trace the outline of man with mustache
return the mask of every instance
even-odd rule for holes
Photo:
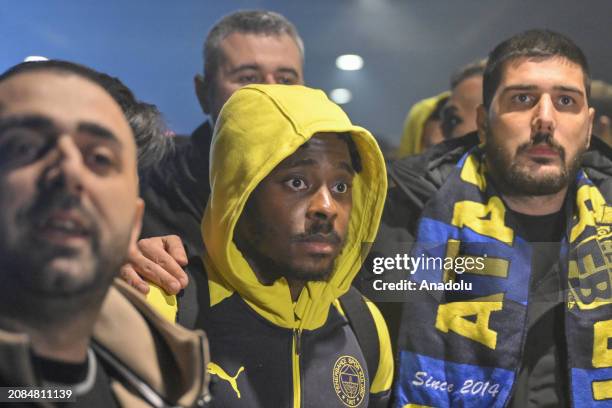
[[[0,384],[4,387],[44,387],[36,394],[32,391],[26,395],[40,406],[50,406],[49,398],[67,396],[66,392],[51,393],[51,387],[69,391],[77,407],[136,407],[173,405],[190,406],[206,402],[204,339],[198,334],[170,325],[150,309],[137,293],[121,281],[113,282],[130,248],[136,245],[144,204],[139,197],[135,142],[128,123],[119,106],[102,86],[96,73],[79,65],[57,61],[22,63],[0,75],[0,286],[4,289],[0,301]],[[4,388],[2,402],[21,402],[19,391],[11,397]]]
[[[362,261],[362,244],[374,238],[382,211],[386,189],[386,175],[383,157],[372,135],[365,129],[352,125],[345,113],[320,91],[298,86],[274,85],[249,85],[235,92],[220,112],[211,145],[211,195],[202,220],[202,231],[207,250],[203,257],[205,266],[198,325],[206,329],[211,344],[211,363],[208,368],[214,379],[211,393],[219,406],[284,407],[372,407],[387,406],[393,372],[393,364],[386,326],[378,311],[369,301],[362,312],[373,318],[372,333],[380,351],[375,364],[369,365],[363,345],[348,322],[338,298],[348,291]]]
[[[611,398],[612,362],[609,343],[612,332],[611,288],[612,226],[612,155],[608,147],[591,135],[594,111],[589,105],[590,77],[585,54],[568,38],[547,30],[532,30],[514,36],[498,45],[489,56],[483,79],[483,104],[478,109],[478,138],[474,135],[446,142],[423,156],[396,163],[389,171],[395,187],[390,189],[386,211],[376,247],[383,252],[417,237],[410,253],[415,256],[447,257],[455,262],[480,259],[485,267],[460,270],[456,267],[418,268],[408,277],[417,284],[453,282],[472,285],[472,289],[414,292],[403,306],[399,340],[399,377],[396,391],[399,405],[501,407],[604,406]]]

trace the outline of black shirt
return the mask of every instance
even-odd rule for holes
[[[73,392],[78,385],[92,380],[94,384],[80,395],[76,395],[76,402],[57,403],[57,407],[84,408],[114,408],[118,407],[110,386],[110,379],[103,366],[96,357],[90,358],[81,363],[70,363],[33,355],[33,361],[34,365],[47,385],[60,387],[64,386],[72,388]],[[93,377],[88,379],[89,376]]]
[[[563,407],[568,405],[566,380],[567,372],[564,321],[564,306],[562,302],[562,289],[558,266],[561,240],[565,229],[564,210],[557,213],[541,216],[530,216],[509,211],[518,223],[518,227],[531,243],[533,251],[532,268],[527,318],[527,334],[520,366],[512,398],[509,407],[523,408],[538,407]]]
[[[141,237],[144,238],[175,234],[180,236],[188,252],[188,256],[199,255],[203,252],[203,244],[201,235],[200,226],[206,204],[210,193],[209,180],[209,163],[210,141],[213,132],[208,121],[195,130],[191,137],[177,136],[173,139],[175,149],[152,169],[141,186],[141,195],[145,202],[145,209]]]

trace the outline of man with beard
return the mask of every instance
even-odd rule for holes
[[[297,406],[326,407],[387,407],[393,372],[393,363],[386,326],[376,307],[367,301],[363,311],[374,320],[371,333],[380,349],[374,365],[369,362],[362,343],[348,322],[338,298],[347,292],[361,265],[363,244],[374,239],[382,211],[386,189],[386,175],[383,157],[373,137],[367,130],[353,125],[343,111],[329,100],[323,92],[299,86],[269,85],[249,85],[234,93],[220,112],[213,137],[211,155],[211,196],[203,216],[202,231],[207,250],[204,256],[205,270],[199,271],[207,278],[201,291],[199,324],[206,329],[211,344],[211,363],[208,368],[215,380],[210,393],[221,406],[280,407]]]
[[[203,337],[169,325],[146,305],[136,292],[120,281],[111,286],[121,264],[125,261],[129,247],[135,247],[144,205],[139,197],[134,137],[120,107],[102,87],[92,70],[74,64],[49,61],[19,64],[0,76],[0,286],[4,289],[0,301],[0,383],[4,387],[43,387],[38,393],[31,391],[25,395],[42,406],[50,406],[49,398],[67,396],[66,389],[80,407],[149,406],[175,405],[192,406],[205,400]],[[4,388],[3,402],[21,402],[24,394],[12,394]],[[57,387],[65,392],[51,393],[50,387]]]
[[[590,76],[583,52],[568,38],[547,30],[530,30],[502,42],[490,53],[483,80],[483,105],[478,108],[478,138],[474,135],[444,143],[424,155],[396,163],[390,170],[391,187],[375,252],[394,251],[417,237],[410,255],[445,259],[444,266],[415,269],[408,278],[424,290],[411,293],[403,307],[399,339],[399,377],[395,393],[400,406],[413,404],[429,406],[520,407],[598,406],[611,399],[612,360],[609,343],[612,332],[611,286],[612,162],[610,149],[591,135],[594,112],[589,106]],[[429,283],[472,285],[457,289],[430,290]],[[469,260],[482,262],[482,267],[458,268]]]

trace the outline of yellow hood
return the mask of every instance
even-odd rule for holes
[[[386,195],[387,181],[384,159],[374,138],[367,130],[352,124],[346,114],[326,97],[324,92],[300,86],[274,85],[251,85],[238,90],[224,106],[217,121],[212,141],[210,169],[211,194],[202,223],[202,230],[207,252],[204,257],[209,281],[211,307],[236,292],[257,312],[271,322],[282,327],[296,329],[316,329],[326,321],[331,303],[348,290],[362,263],[362,243],[372,242],[376,235]],[[262,285],[232,240],[235,226],[252,191],[280,162],[292,154],[315,134],[321,132],[350,132],[356,144],[363,163],[363,170],[355,176],[353,183],[353,203],[346,245],[336,261],[334,270],[327,282],[307,282],[296,303],[292,301],[287,281],[282,278],[269,285]]]
[[[450,92],[446,91],[432,97],[420,101],[413,105],[408,114],[405,120],[402,137],[398,151],[398,157],[400,158],[421,153],[423,149],[422,144],[423,133],[426,122],[434,111],[439,101],[449,96]]]

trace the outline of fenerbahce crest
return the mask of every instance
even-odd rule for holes
[[[569,305],[577,304],[580,309],[593,309],[605,304],[609,304],[612,300],[612,207],[603,204],[596,209],[590,200],[585,200],[586,208],[594,213],[594,223],[591,227],[595,227],[596,233],[591,235],[581,234],[580,241],[574,250],[570,259],[568,275],[571,294]],[[587,224],[585,230],[590,226]]]
[[[336,362],[333,369],[333,381],[334,389],[338,397],[343,403],[349,407],[357,407],[364,400],[366,384],[365,374],[358,360],[351,356],[341,356]]]

